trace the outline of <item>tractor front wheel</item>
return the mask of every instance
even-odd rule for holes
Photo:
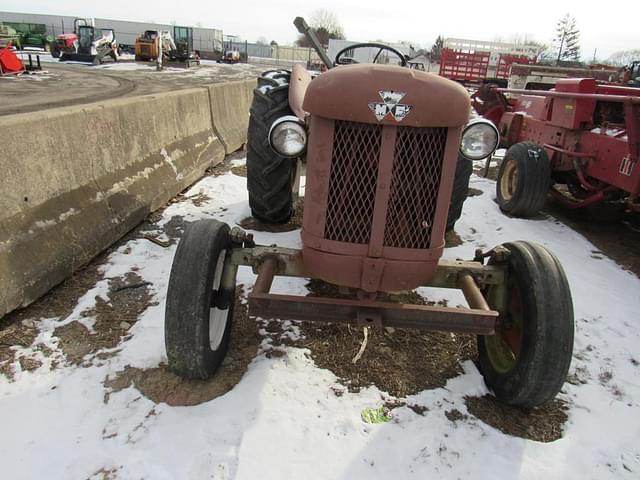
[[[473,166],[472,161],[468,159],[461,154],[458,154],[458,158],[456,168],[447,220],[446,229],[447,232],[453,230],[456,222],[461,216],[463,205],[467,197],[470,176],[473,170]]]
[[[522,142],[511,146],[507,151],[499,169],[496,186],[497,200],[502,211],[512,216],[525,217],[536,215],[543,206],[551,186],[551,169],[548,157],[544,149],[533,143]]]
[[[271,125],[277,119],[286,115],[293,115],[288,102],[290,72],[282,70],[264,72],[258,81],[258,86],[254,91],[253,101],[251,106],[247,145],[247,184],[250,208],[254,217],[266,223],[274,224],[287,222],[292,214],[293,197],[292,188],[295,171],[295,160],[279,156],[269,145],[268,136]]]
[[[572,357],[574,330],[573,306],[570,289],[562,267],[557,258],[544,247],[530,242],[518,241],[502,245],[508,252],[505,296],[501,298],[500,289],[491,286],[485,293],[489,305],[500,313],[494,335],[478,336],[479,364],[486,383],[500,401],[512,405],[528,408],[536,407],[555,397],[565,381]],[[489,263],[496,263],[493,256]]]
[[[167,294],[165,316],[165,345],[170,370],[183,378],[194,379],[207,379],[219,368],[225,356],[229,344],[235,294],[235,278],[233,287],[225,289],[223,283],[224,268],[234,268],[226,266],[225,261],[231,245],[228,225],[211,219],[196,221],[187,227],[177,248],[171,270]]]

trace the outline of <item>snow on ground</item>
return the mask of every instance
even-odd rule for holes
[[[468,199],[457,229],[465,244],[446,250],[446,257],[471,258],[476,247],[489,248],[506,241],[525,239],[539,242],[556,252],[566,269],[573,293],[576,323],[575,355],[570,373],[579,375],[584,384],[566,384],[561,397],[569,403],[569,418],[563,438],[547,445],[502,434],[469,414],[468,420],[452,422],[443,414],[453,408],[468,414],[463,397],[484,395],[487,390],[473,363],[466,362],[463,374],[449,381],[445,388],[424,391],[406,400],[429,407],[422,417],[405,407],[395,409],[392,422],[369,425],[360,420],[363,408],[381,406],[383,393],[374,387],[337,397],[330,388],[338,382],[331,372],[317,368],[303,349],[287,347],[287,355],[277,358],[256,357],[238,386],[223,396],[191,408],[154,404],[133,387],[112,394],[106,402],[103,382],[127,365],[142,368],[154,367],[166,360],[163,345],[163,318],[165,291],[175,246],[166,249],[144,240],[132,240],[112,254],[102,268],[105,278],[123,275],[138,266],[138,274],[151,283],[157,304],[148,308],[132,328],[133,338],[122,344],[117,355],[84,368],[68,366],[51,370],[49,359],[36,372],[19,372],[14,383],[0,376],[0,453],[4,478],[102,478],[100,472],[112,471],[114,478],[182,479],[187,478],[243,479],[466,478],[533,479],[640,478],[640,397],[638,312],[640,308],[640,281],[607,258],[593,258],[595,247],[580,235],[554,219],[519,220],[503,217],[494,201],[494,182],[473,176],[471,186],[484,193]],[[197,207],[188,201],[172,204],[163,214],[161,225],[177,214],[188,220],[213,217],[232,224],[249,215],[244,178],[229,173],[203,179],[189,190],[187,197],[204,194],[211,199]],[[97,294],[108,300],[107,280],[102,280],[80,300],[74,312],[67,319],[43,318],[37,340],[58,351],[54,327],[79,318],[79,312],[94,305]],[[300,246],[298,232],[274,233],[254,232],[258,243]],[[303,279],[277,280],[276,291],[305,293]],[[237,281],[250,285],[254,277],[249,270],[241,267]],[[431,298],[452,298],[450,292],[425,289]]]

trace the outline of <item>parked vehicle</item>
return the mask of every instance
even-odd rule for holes
[[[10,22],[3,23],[17,32],[19,39],[15,46],[20,49],[31,47],[45,50],[49,50],[55,39],[50,35],[46,35],[46,25],[33,23]]]
[[[73,51],[66,51],[61,53],[60,61],[68,61],[70,60],[98,64],[102,63],[105,58],[109,57],[114,61],[118,61],[117,44],[113,29],[98,29],[89,25],[79,25],[78,29],[77,48]]]
[[[160,48],[160,42],[162,42],[162,51],[163,55],[167,60],[170,58],[171,52],[176,50],[176,46],[170,32],[165,30],[158,31],[156,30],[146,30],[141,36],[137,37],[135,45],[135,61],[154,61],[158,59]]]
[[[51,55],[55,58],[59,58],[64,53],[77,53],[79,28],[81,26],[86,26],[91,24],[88,20],[80,18],[75,18],[73,22],[74,27],[72,33],[63,33],[57,36],[55,41],[52,46],[51,51]]]
[[[502,402],[531,408],[553,398],[563,385],[573,353],[573,310],[569,286],[559,261],[544,247],[527,241],[509,242],[485,252],[477,251],[473,261],[441,260],[450,207],[463,202],[455,196],[468,189],[455,184],[469,175],[456,167],[490,155],[499,142],[495,126],[483,119],[468,125],[470,99],[464,87],[438,76],[406,68],[407,62],[401,52],[392,65],[353,64],[353,59],[340,54],[331,62],[302,18],[294,21],[300,32],[307,34],[329,71],[313,78],[299,63],[291,71],[265,71],[255,89],[249,126],[247,164],[250,201],[254,214],[275,222],[289,219],[296,166],[306,162],[305,202],[302,232],[302,250],[256,245],[251,235],[216,220],[199,220],[188,225],[175,254],[168,287],[165,318],[165,342],[170,370],[186,378],[207,378],[219,369],[228,348],[233,316],[237,267],[250,266],[258,276],[248,299],[249,315],[271,318],[354,324],[362,328],[382,326],[477,333],[480,369],[488,386]],[[379,300],[377,293],[413,289],[419,286],[461,289],[470,308],[387,303]],[[278,275],[320,279],[354,290],[350,299],[270,294],[273,277]],[[390,59],[400,52],[382,45],[376,58]]]

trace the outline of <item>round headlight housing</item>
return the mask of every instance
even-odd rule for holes
[[[480,160],[489,156],[494,153],[499,143],[499,133],[496,127],[491,121],[484,119],[477,119],[468,124],[463,131],[460,149],[461,154],[465,157],[471,160]]]
[[[273,123],[269,132],[269,143],[271,147],[278,155],[290,158],[298,157],[305,151],[307,140],[307,133],[303,122],[298,118],[294,116],[286,116],[280,118]]]

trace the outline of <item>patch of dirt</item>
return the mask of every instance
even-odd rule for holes
[[[207,202],[211,200],[211,198],[205,194],[201,192],[188,198],[194,206],[199,207],[200,207]]]
[[[454,423],[458,422],[459,421],[464,421],[468,419],[468,415],[464,414],[457,409],[453,409],[445,412],[445,415],[448,420]]]
[[[249,230],[277,233],[292,231],[301,228],[303,215],[304,199],[300,198],[296,202],[294,206],[294,213],[288,222],[281,224],[267,224],[253,217],[248,217],[242,220],[239,224],[242,228]]]
[[[11,365],[15,360],[15,347],[30,347],[38,334],[38,321],[42,318],[64,318],[72,312],[78,301],[96,282],[103,278],[98,269],[103,255],[95,261],[78,271],[74,275],[37,301],[25,308],[10,313],[0,319],[0,373],[5,375],[9,379],[13,379],[15,373]],[[27,357],[21,356],[19,360],[23,370],[32,370],[38,368],[40,361]],[[40,351],[46,356],[50,356],[51,352],[49,348],[43,345],[39,345],[35,348]]]
[[[456,230],[451,230],[445,233],[445,248],[449,248],[459,246],[463,244],[464,242],[461,238],[455,231]]]
[[[19,322],[6,325],[0,329],[0,374],[4,375],[9,379],[13,379],[14,373],[12,364],[15,360],[15,356],[16,352],[14,347],[27,347],[31,346],[37,336],[38,332],[35,326],[27,327]],[[28,360],[21,357],[20,362],[22,369],[34,369],[38,366],[27,364]]]
[[[55,329],[54,335],[59,338],[59,344],[68,361],[73,364],[81,364],[86,355],[94,354],[103,349],[111,349],[117,346],[123,338],[129,335],[128,330],[137,322],[139,315],[150,306],[155,304],[149,286],[149,282],[144,282],[140,276],[133,272],[129,272],[125,277],[109,280],[109,302],[97,296],[95,307],[82,312],[82,316],[88,318],[95,317],[95,322],[93,326],[95,333],[91,333],[84,325],[76,321]],[[106,354],[102,354],[101,359],[105,358]]]
[[[172,406],[188,406],[195,405],[211,400],[228,392],[239,382],[245,373],[249,364],[255,357],[259,349],[262,338],[258,333],[259,324],[247,315],[247,305],[242,303],[242,287],[238,286],[234,312],[230,343],[228,352],[219,371],[207,381],[182,379],[169,371],[167,365],[145,370],[128,367],[111,379],[107,379],[104,384],[108,391],[105,395],[105,404],[109,399],[109,395],[133,385],[148,398],[156,403],[166,403]]]
[[[386,328],[381,331],[370,329],[366,348],[360,360],[355,365],[352,361],[360,349],[363,338],[363,329],[339,324],[322,324],[304,323],[299,326],[304,336],[299,340],[291,340],[286,335],[281,339],[282,343],[310,349],[312,357],[318,367],[331,370],[351,392],[357,392],[362,388],[372,385],[396,397],[403,397],[428,389],[443,387],[449,379],[462,373],[461,362],[477,357],[475,336],[436,332],[423,332],[415,330]],[[353,292],[342,289],[324,282],[313,280],[307,286],[314,296],[341,298],[354,298]],[[413,291],[401,294],[381,295],[378,300],[395,303],[431,304]],[[275,329],[280,322],[273,322]]]
[[[247,177],[247,169],[246,165],[239,165],[241,166],[236,166],[231,168],[231,171],[234,175],[243,177]]]
[[[231,171],[237,175],[239,174],[232,171],[235,169],[240,169],[237,171],[242,171],[242,168],[245,168],[245,175],[239,175],[242,176],[246,176],[246,167],[238,167],[233,167],[232,164],[233,160],[237,160],[242,159],[246,157],[246,151],[244,148],[226,156],[222,162],[212,167],[207,168],[205,175],[210,176],[219,176]]]
[[[471,197],[478,196],[482,195],[484,193],[482,190],[469,187],[468,190],[467,197]]]
[[[466,406],[469,412],[482,421],[506,434],[530,440],[548,443],[561,438],[564,426],[568,418],[567,413],[568,407],[567,403],[559,399],[555,399],[539,407],[530,410],[509,406],[499,402],[493,396],[487,395],[482,397],[465,397]]]

